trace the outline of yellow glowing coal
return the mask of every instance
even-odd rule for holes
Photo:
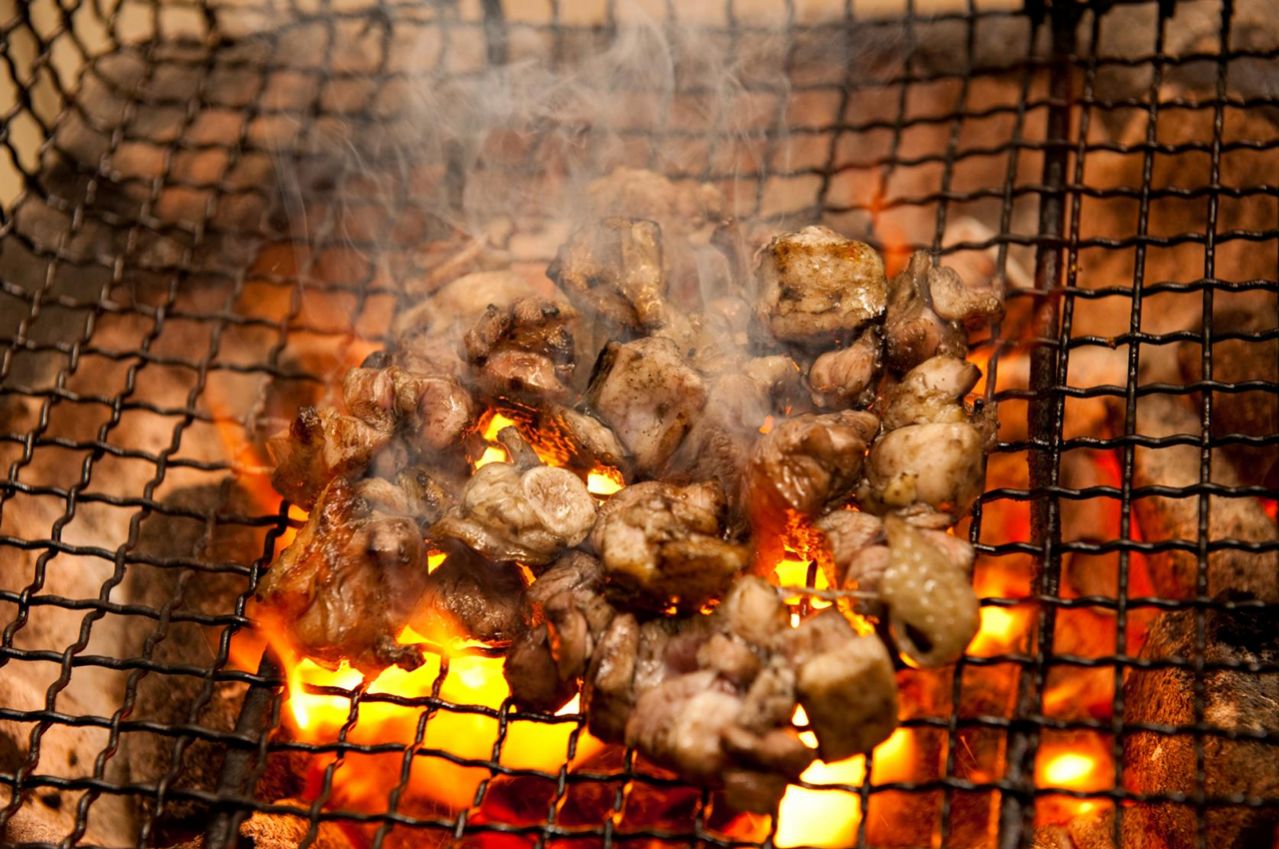
[[[1049,757],[1041,768],[1038,783],[1041,787],[1050,788],[1084,790],[1088,789],[1098,764],[1097,759],[1089,754],[1075,751],[1066,751]]]
[[[622,489],[625,485],[624,478],[619,470],[609,467],[600,466],[590,471],[587,480],[587,488],[590,493],[597,496],[609,496]]]
[[[454,761],[492,761],[500,730],[498,717],[474,708],[500,711],[509,696],[499,657],[458,654],[448,659],[447,673],[441,678],[441,658],[429,652],[422,666],[413,671],[389,667],[369,683],[354,722],[347,728],[346,741],[357,744],[415,746],[420,754],[412,759],[409,785],[417,792],[458,809],[470,805],[479,782],[492,776],[491,770]],[[308,692],[308,687],[338,687],[353,692],[362,684],[362,675],[344,664],[330,671],[310,661],[278,651],[287,671],[289,690],[286,715],[296,738],[309,742],[332,742],[351,718],[351,698],[346,695],[327,695]],[[576,699],[559,712],[555,722],[508,718],[497,762],[508,768],[554,771],[566,762],[570,739],[580,724]],[[398,783],[403,753],[352,758],[334,775],[335,798],[361,809],[385,800],[386,793]],[[442,707],[430,713],[419,741],[419,723],[429,707],[425,704],[400,705],[368,698],[381,693],[419,702],[435,695],[437,686],[440,701],[464,707],[460,710]],[[603,745],[580,730],[575,751],[576,760],[588,757]],[[402,643],[422,642],[423,637],[406,628],[399,638]]]
[[[980,623],[978,632],[968,646],[968,653],[977,656],[992,656],[1004,653],[1015,648],[1029,624],[1027,613],[1015,608],[985,606],[980,609]]]
[[[861,815],[859,792],[865,777],[865,757],[855,756],[846,760],[830,763],[815,761],[801,776],[803,782],[814,785],[843,785],[826,789],[817,789],[792,785],[787,789],[779,808],[775,845],[782,848],[795,846],[840,847],[851,845],[855,842]],[[913,773],[915,750],[913,737],[909,729],[899,728],[873,752],[872,781],[878,784],[909,779]],[[798,707],[793,722],[802,726],[808,722],[803,707]],[[815,734],[805,730],[800,736],[810,746],[816,746]]]

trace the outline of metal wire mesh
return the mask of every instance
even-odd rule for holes
[[[583,718],[538,716],[449,697],[462,658],[440,663],[423,693],[355,686],[319,690],[343,717],[322,740],[290,728],[280,668],[260,655],[245,605],[296,514],[263,488],[262,438],[385,338],[431,243],[471,184],[534,187],[557,152],[534,145],[491,153],[482,175],[442,150],[412,148],[415,93],[513,61],[567,66],[611,44],[636,10],[626,5],[417,2],[70,2],[0,5],[0,107],[0,458],[7,471],[0,489],[0,783],[8,789],[0,833],[19,845],[230,846],[243,825],[293,823],[282,841],[339,845],[787,845],[775,822],[730,817],[708,792],[687,788],[616,751],[587,755]],[[1213,560],[1237,551],[1259,570],[1275,569],[1274,481],[1221,477],[1226,450],[1247,449],[1254,463],[1279,450],[1277,433],[1222,432],[1213,410],[1231,396],[1279,394],[1274,374],[1220,376],[1219,345],[1274,346],[1279,205],[1266,168],[1279,144],[1265,72],[1279,54],[1250,7],[1225,3],[961,4],[884,16],[845,4],[727,2],[709,9],[667,5],[644,13],[663,32],[694,32],[724,55],[756,57],[759,72],[734,79],[737,112],[707,124],[697,76],[677,77],[662,122],[612,128],[609,153],[730,190],[739,216],[776,226],[818,220],[876,244],[893,262],[922,247],[947,262],[987,262],[1009,289],[1009,319],[977,349],[1001,408],[1001,439],[968,530],[978,549],[984,620],[1018,625],[942,673],[902,672],[906,756],[822,781],[850,846],[1029,846],[1045,823],[1113,810],[1102,829],[1119,845],[1134,846],[1130,811],[1163,803],[1194,815],[1187,845],[1217,845],[1211,811],[1245,810],[1251,837],[1272,826],[1279,790],[1261,783],[1224,785],[1212,778],[1222,741],[1259,747],[1258,765],[1274,760],[1275,724],[1225,721],[1210,710],[1224,673],[1272,687],[1279,670],[1272,636],[1242,658],[1210,652],[1219,619],[1245,615],[1273,623],[1275,598],[1218,595]],[[1124,676],[1159,669],[1184,670],[1191,708],[1186,722],[1132,717]],[[1133,739],[1188,740],[1191,767],[1175,787],[1135,781]],[[1194,499],[1195,526],[1161,538],[1132,519],[1143,501]],[[1147,631],[1162,613],[1191,617],[1191,648],[1158,658],[1139,654]],[[1138,407],[1152,397],[1197,405],[1192,431],[1143,432]],[[1194,450],[1193,481],[1141,480],[1143,450]],[[563,729],[558,751],[531,766],[503,753],[509,741],[546,723]],[[512,221],[511,252],[524,262],[546,261],[553,250],[533,212]],[[467,768],[474,794],[455,805],[421,779],[426,764]],[[470,717],[487,753],[473,758],[431,735],[449,717]],[[1086,784],[1054,783],[1048,760],[1061,751],[1087,752],[1094,765]],[[1143,363],[1187,349],[1199,372],[1173,381],[1144,377]],[[1269,513],[1270,526],[1220,531],[1211,518],[1237,501]],[[1191,586],[1179,596],[1149,583],[1178,553],[1192,560]],[[1097,504],[1117,525],[1080,539],[1067,514]],[[1085,486],[1065,472],[1084,453],[1114,458]],[[392,710],[410,733],[376,742],[361,733]],[[1226,304],[1261,316],[1256,324],[1220,327]],[[1116,351],[1121,367],[1095,370],[1093,353]],[[356,778],[374,773],[391,777],[370,794]],[[1110,583],[1071,579],[1081,562]]]

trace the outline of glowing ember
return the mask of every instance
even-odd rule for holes
[[[587,484],[587,489],[593,495],[606,497],[615,493],[625,486],[625,482],[619,470],[609,467],[600,466],[588,473]]]

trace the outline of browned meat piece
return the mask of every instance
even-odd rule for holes
[[[355,477],[361,475],[375,455],[391,442],[392,430],[372,426],[355,417],[342,414],[330,408],[302,407],[287,432],[268,440],[267,449],[276,466],[272,474],[272,484],[279,493],[292,502],[308,509],[314,504],[322,488],[335,477]]]
[[[610,343],[601,354],[587,394],[588,403],[628,449],[634,460],[636,470],[642,474],[656,474],[673,453],[706,403],[707,391],[701,377],[686,364],[678,346],[668,338],[649,337],[622,344]]]
[[[814,404],[819,407],[840,409],[856,406],[868,406],[874,397],[874,386],[880,374],[882,355],[882,340],[877,327],[867,327],[855,341],[846,347],[823,353],[816,358],[809,370],[808,381]]]
[[[942,355],[929,359],[912,369],[894,386],[885,393],[882,414],[885,431],[916,424],[958,422],[969,422],[973,413],[963,405],[964,399],[980,379],[981,372],[976,366],[960,358]]]
[[[884,314],[887,288],[882,260],[867,244],[846,239],[826,227],[810,226],[800,231],[775,237],[760,254],[756,271],[761,287],[757,311],[759,320],[777,340],[822,347],[850,338],[860,327]]]
[[[928,667],[948,664],[959,658],[977,630],[979,623],[979,604],[966,570],[971,564],[971,553],[966,557],[967,562],[955,562],[956,550],[944,549],[907,523],[890,515],[885,521],[890,553],[889,564],[880,581],[880,594],[889,611],[890,630],[904,656],[916,665]]]
[[[437,642],[446,643],[451,640],[466,639],[490,643],[510,642],[526,632],[530,621],[530,611],[523,581],[518,571],[506,565],[491,563],[465,546],[452,546],[443,563],[427,576],[423,593],[410,623],[415,631]]]
[[[605,742],[619,742],[624,738],[625,728],[635,703],[635,677],[640,648],[640,626],[633,614],[623,613],[615,617],[597,642],[588,667],[582,702],[591,733]],[[648,668],[660,678],[662,664],[654,662],[650,652]]]
[[[677,610],[694,611],[721,595],[749,561],[749,550],[743,546],[725,542],[721,537],[725,503],[717,485],[708,483],[679,487],[658,482],[645,482],[625,487],[604,505],[591,537],[591,546],[598,551],[607,576],[618,597],[630,605],[660,611],[674,606]]]
[[[684,236],[718,222],[723,215],[725,203],[722,193],[716,187],[706,184],[674,183],[663,175],[644,169],[618,167],[609,174],[591,182],[586,189],[593,217],[625,216],[654,220],[665,234]]]
[[[558,404],[542,409],[539,427],[543,430],[550,429],[561,432],[570,446],[566,466],[583,471],[588,471],[598,465],[611,467],[626,474],[630,467],[630,459],[624,447],[611,429],[592,415]]]
[[[788,628],[788,614],[777,591],[762,578],[747,576],[736,582],[713,614],[716,627],[723,632],[734,636],[757,648],[763,649],[772,646],[780,633]]]
[[[602,317],[616,325],[630,330],[651,329],[662,326],[669,318],[665,299],[667,280],[664,268],[661,229],[655,222],[636,218],[611,217],[579,229],[560,250],[547,271],[548,276],[562,287],[578,308],[588,315]]]
[[[741,696],[731,684],[718,677],[714,671],[703,670],[671,678],[640,694],[625,728],[625,743],[637,748],[658,764],[671,768],[687,779],[703,783],[718,783],[727,762],[720,737],[734,722],[742,707]]]
[[[944,270],[934,267],[927,253],[921,251],[912,255],[906,268],[893,279],[889,286],[888,304],[885,322],[885,352],[887,365],[898,373],[903,373],[929,358],[940,354],[963,358],[967,352],[966,334],[958,323],[941,318],[933,308],[930,286],[933,279],[944,275]]]
[[[820,755],[825,761],[839,760],[860,752],[869,751],[893,732],[897,717],[896,681],[892,662],[882,642],[874,636],[859,636],[836,608],[830,608],[803,622],[787,635],[786,653],[795,665],[795,683],[796,691],[818,741]]]
[[[878,428],[878,418],[867,412],[843,411],[838,413],[798,416],[780,423],[756,442],[746,475],[746,503],[753,530],[757,553],[756,562],[770,571],[782,556],[781,545],[790,524],[798,517],[814,517],[848,499],[860,479],[866,448]]]
[[[672,482],[715,481],[720,485],[729,502],[731,529],[736,530],[744,523],[743,480],[752,449],[767,418],[778,411],[777,397],[786,395],[790,386],[799,384],[799,367],[787,355],[754,358],[723,365],[724,371],[712,378],[706,404],[687,435],[667,464],[661,477]]]
[[[347,373],[343,385],[344,402],[351,413],[369,425],[381,429],[399,429],[410,445],[428,456],[457,446],[463,433],[472,427],[475,417],[475,405],[468,392],[451,378],[416,374],[396,366],[380,368],[356,368]]]
[[[335,666],[343,659],[370,678],[392,663],[413,669],[422,662],[418,649],[397,644],[396,637],[410,617],[423,590],[427,573],[424,541],[414,517],[373,510],[362,486],[338,477],[323,488],[303,528],[267,571],[257,591],[263,617],[275,619],[288,629],[300,651],[324,665]]]
[[[433,526],[432,536],[461,540],[492,561],[519,561],[533,566],[551,563],[563,549],[576,546],[583,541],[595,522],[596,503],[580,479],[567,469],[539,466],[523,471],[513,463],[490,463],[476,470],[465,486],[459,505]]]
[[[854,589],[869,593],[878,593],[879,582],[887,563],[887,548],[882,519],[869,513],[853,510],[836,510],[814,521],[814,527],[821,532],[829,551],[829,557],[819,557],[818,562],[826,571],[827,580],[831,587]]]
[[[535,581],[526,593],[536,619],[543,620],[514,641],[505,661],[504,674],[516,702],[526,708],[550,712],[561,708],[574,694],[600,640],[616,613],[603,597],[603,571],[598,561],[580,552],[569,552]]]
[[[907,510],[921,506],[948,517],[951,523],[966,513],[981,489],[986,437],[975,427],[966,423],[931,423],[904,427],[886,433],[873,444],[867,464],[866,484],[859,493],[859,501],[865,509],[880,513],[892,510]]]
[[[534,403],[567,397],[570,393],[567,383],[571,379],[575,365],[575,351],[572,325],[577,315],[567,304],[536,297],[521,298],[509,307],[489,306],[478,320],[465,334],[464,347],[467,359],[476,368],[476,379],[480,392],[491,399],[503,398]]]

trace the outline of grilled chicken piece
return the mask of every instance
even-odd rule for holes
[[[616,596],[625,600],[627,604],[660,612],[673,606],[680,611],[696,611],[710,600],[718,598],[749,561],[749,548],[722,540],[725,505],[722,492],[713,482],[680,487],[653,481],[630,485],[613,496],[602,508],[589,542],[599,554],[606,574]]]
[[[870,449],[865,483],[858,494],[864,508],[873,512],[898,511],[904,515],[911,514],[914,525],[944,527],[962,516],[981,490],[983,458],[995,435],[994,408],[979,404],[969,407],[963,401],[981,374],[975,366],[953,356],[938,355],[914,367],[886,396],[883,411],[885,430]]]
[[[476,409],[470,394],[451,378],[417,374],[396,366],[382,368],[356,368],[348,372],[343,383],[343,398],[348,410],[371,427],[382,429],[398,429],[408,443],[422,453],[429,456],[456,447],[461,437],[474,423]]]
[[[880,594],[889,611],[890,630],[900,650],[915,665],[929,667],[947,664],[959,658],[978,629],[980,608],[967,571],[971,564],[971,548],[966,555],[967,563],[955,561],[966,556],[936,545],[935,540],[896,517],[890,516],[884,520],[890,551],[889,564],[880,581]]]
[[[650,336],[623,344],[609,343],[601,354],[587,394],[587,402],[624,444],[633,458],[636,471],[642,474],[656,474],[673,453],[706,403],[707,391],[702,378],[685,363],[681,350],[671,339]]]
[[[838,413],[798,416],[782,422],[756,442],[746,474],[745,497],[756,546],[756,562],[770,571],[782,556],[781,547],[790,523],[798,517],[815,517],[836,506],[850,497],[859,482],[867,446],[878,428],[878,419],[868,412],[844,411]]]
[[[744,529],[744,476],[753,447],[768,417],[779,412],[778,400],[784,400],[799,383],[800,369],[790,357],[778,355],[741,360],[722,366],[722,371],[710,379],[707,403],[677,450],[667,463],[662,478],[675,483],[713,480],[718,483],[728,499],[730,530]]]
[[[859,636],[836,608],[829,608],[788,633],[785,651],[795,666],[795,689],[818,741],[820,756],[827,761],[839,760],[860,752],[869,751],[893,732],[897,717],[896,681],[892,661],[883,643],[875,636]]]
[[[809,370],[808,380],[813,402],[817,407],[842,409],[855,406],[864,407],[874,400],[874,386],[880,374],[882,358],[882,340],[878,329],[872,326],[865,329],[855,341],[846,347],[822,353],[813,362]]]
[[[822,535],[830,556],[817,558],[825,573],[829,585],[838,588],[853,589],[870,594],[877,593],[882,574],[887,565],[888,553],[882,519],[874,515],[856,510],[836,510],[814,521],[814,526]]]
[[[292,502],[309,510],[315,503],[322,489],[334,478],[352,478],[361,475],[376,455],[391,443],[393,434],[389,428],[370,425],[358,418],[340,413],[331,408],[301,407],[287,433],[268,439],[267,450],[275,464],[271,483],[279,493]]]
[[[928,359],[910,371],[885,394],[882,414],[885,431],[916,424],[968,422],[973,418],[973,411],[964,405],[964,399],[980,379],[981,372],[976,366],[960,358],[942,355]]]
[[[465,334],[463,342],[467,359],[475,368],[477,385],[480,392],[490,399],[504,398],[531,403],[562,399],[571,394],[567,384],[575,368],[575,350],[572,326],[577,314],[567,304],[537,297],[525,297],[506,308],[491,304]]]
[[[721,678],[712,670],[701,670],[666,680],[639,695],[626,725],[625,743],[637,748],[657,763],[672,769],[688,779],[702,783],[719,780],[727,761],[720,738],[734,723],[742,708],[742,697],[731,683]]]
[[[598,561],[582,552],[574,551],[566,554],[533,582],[527,593],[536,625],[516,640],[508,653],[504,667],[504,674],[516,702],[525,707],[546,712],[558,710],[573,696],[600,640],[617,614],[604,597],[604,572]]]
[[[594,416],[562,405],[552,405],[540,410],[539,429],[557,431],[565,436],[570,450],[565,467],[586,472],[599,465],[611,467],[620,471],[625,475],[630,469],[631,462],[626,450],[614,432],[606,425]]]
[[[662,232],[669,236],[685,236],[717,223],[724,215],[725,201],[721,191],[708,184],[676,184],[663,175],[646,169],[618,167],[609,174],[593,181],[586,188],[593,218],[624,216],[652,220],[660,226]]]
[[[385,485],[385,481],[352,483],[337,476],[322,490],[304,527],[268,570],[257,590],[264,617],[276,619],[288,628],[301,652],[331,668],[344,659],[370,679],[391,664],[413,669],[423,662],[419,650],[396,643],[396,636],[409,619],[425,587],[426,571],[425,544],[415,517],[377,509],[389,499],[369,489]]]
[[[595,523],[597,505],[580,479],[567,469],[542,466],[524,469],[514,463],[490,463],[475,471],[463,490],[460,504],[432,527],[433,536],[461,540],[492,561],[518,561],[533,566],[550,563],[566,548],[574,547],[583,541]]]
[[[998,320],[1003,314],[1002,294],[993,289],[969,289],[953,270],[933,266],[928,254],[921,251],[912,255],[906,268],[890,282],[885,324],[886,362],[897,373],[906,372],[927,359],[940,354],[962,358],[968,352],[964,326],[974,326]]]
[[[665,300],[667,281],[663,260],[661,229],[655,222],[643,219],[610,217],[576,231],[559,251],[556,258],[547,269],[548,276],[563,288],[575,305],[588,315],[601,317],[622,328],[632,331],[659,328],[668,321],[669,313]]]
[[[530,624],[530,611],[523,581],[518,571],[506,565],[490,562],[464,545],[452,546],[446,558],[425,580],[423,593],[410,624],[416,632],[441,643],[459,639],[466,639],[489,643],[508,643],[523,634]]]
[[[775,237],[759,254],[756,271],[761,287],[757,310],[758,319],[780,341],[822,347],[850,338],[860,327],[882,315],[885,310],[887,287],[882,260],[867,244],[846,239],[826,227],[810,226],[800,231]]]

